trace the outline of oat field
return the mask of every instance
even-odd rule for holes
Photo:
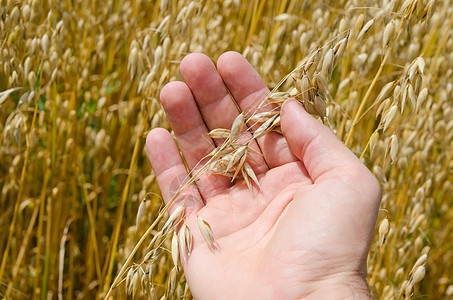
[[[277,103],[291,97],[297,97],[309,112],[319,117],[372,171],[380,181],[383,194],[374,240],[368,258],[368,282],[373,295],[380,299],[446,299],[453,296],[453,1],[404,0],[276,1],[252,0],[156,0],[94,1],[72,0],[0,0],[0,299],[104,299],[108,292],[115,299],[190,299],[191,295],[182,273],[175,272],[172,256],[172,231],[162,231],[168,214],[161,213],[164,205],[144,148],[146,134],[154,127],[170,128],[159,99],[159,91],[169,81],[180,80],[179,63],[188,52],[203,52],[215,61],[225,51],[234,50],[243,54],[259,72],[273,93],[267,96]],[[316,88],[324,97],[309,98],[311,88]],[[279,124],[274,122],[263,130],[279,131]],[[276,115],[268,115],[265,120],[277,121]]]

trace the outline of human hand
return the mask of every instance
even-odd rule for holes
[[[366,280],[366,258],[373,235],[380,198],[380,187],[376,179],[352,152],[326,127],[306,112],[296,100],[290,100],[282,106],[281,125],[284,136],[272,132],[258,139],[254,147],[262,152],[263,156],[255,156],[257,161],[252,165],[262,189],[254,188],[253,196],[242,179],[232,183],[228,178],[205,171],[197,181],[182,192],[176,202],[185,201],[186,222],[194,237],[193,251],[187,260],[181,260],[189,287],[195,299],[319,299],[370,298]],[[206,133],[215,128],[229,128],[239,112],[228,91],[233,97],[242,111],[248,112],[262,101],[269,91],[262,79],[249,63],[239,53],[227,52],[218,59],[217,69],[208,57],[202,54],[190,54],[181,61],[180,69],[185,82],[170,82],[161,90],[161,100],[187,165],[194,173],[202,166],[197,163],[213,150],[216,141],[210,140]],[[163,129],[154,129],[149,133],[146,143],[149,157],[165,202],[169,201],[179,187],[179,183],[188,175],[179,151],[170,133]],[[221,250],[212,252],[198,230],[196,213],[209,223]]]

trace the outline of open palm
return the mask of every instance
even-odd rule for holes
[[[252,146],[264,155],[255,157],[256,162],[250,162],[259,180],[261,189],[254,185],[253,195],[242,179],[232,184],[228,178],[205,171],[195,184],[184,190],[177,200],[185,202],[188,225],[194,236],[194,248],[189,258],[182,263],[191,291],[196,299],[281,299],[366,297],[368,293],[366,282],[366,257],[373,235],[373,231],[380,199],[380,187],[373,175],[341,142],[330,130],[308,114],[295,99],[284,104],[281,113],[283,136],[272,132],[258,139]],[[247,113],[253,111],[269,91],[260,76],[240,54],[228,51],[218,59],[217,67],[203,54],[189,54],[181,63],[180,69],[185,82],[171,82],[162,89],[161,100],[187,165],[194,174],[201,165],[197,163],[212,150],[216,142],[209,139],[206,133],[215,128],[229,128],[240,111]],[[170,133],[163,129],[153,129],[147,137],[147,150],[165,201],[169,201],[187,175],[180,153]],[[210,224],[220,251],[211,251],[198,230],[197,214]]]

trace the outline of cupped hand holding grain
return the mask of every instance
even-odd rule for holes
[[[281,115],[282,136],[272,132],[256,140],[252,146],[263,154],[251,165],[257,175],[261,189],[254,185],[253,196],[242,179],[231,183],[229,178],[206,172],[179,196],[171,210],[176,208],[179,203],[186,203],[186,222],[194,237],[193,251],[188,259],[181,259],[187,281],[195,299],[322,299],[370,298],[366,280],[366,258],[373,235],[380,198],[380,187],[376,179],[354,154],[326,127],[305,111],[295,99],[283,104]],[[170,82],[161,90],[161,100],[183,156],[193,175],[203,164],[202,159],[213,150],[215,143],[206,134],[214,128],[229,128],[240,111],[249,112],[263,100],[269,91],[262,79],[250,64],[238,53],[226,52],[217,60],[217,68],[208,57],[202,54],[190,54],[181,61],[180,70],[185,82]],[[165,129],[154,129],[148,135],[146,147],[164,199],[168,203],[188,173],[172,136]],[[197,223],[197,215],[210,224],[220,250],[212,251],[201,235]]]

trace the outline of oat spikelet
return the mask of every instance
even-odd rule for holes
[[[141,202],[137,212],[136,221],[136,231],[137,231],[141,220],[144,214],[146,206],[146,196]]]
[[[289,99],[290,97],[289,93],[285,92],[275,92],[277,93],[273,93],[268,97],[266,98],[270,103],[275,104],[280,106],[284,104],[283,103]]]
[[[0,106],[8,97],[8,96],[14,92],[19,90],[23,88],[22,87],[18,87],[16,88],[12,88],[4,91],[0,93]]]
[[[220,249],[214,237],[214,235],[211,228],[209,224],[199,216],[197,214],[197,221],[199,229],[203,237],[207,243],[211,251],[220,250]]]
[[[184,226],[184,234],[185,246],[187,249],[187,256],[190,256],[192,252],[193,246],[193,237],[191,232],[188,226]]]
[[[357,38],[358,41],[360,41],[363,37],[370,29],[374,23],[374,20],[372,19],[370,20],[364,25],[359,34]]]
[[[232,125],[231,130],[230,137],[230,141],[234,141],[242,130],[245,124],[245,118],[243,114],[242,113],[237,116]]]
[[[241,146],[236,150],[235,150],[230,159],[226,170],[227,172],[233,168],[233,166],[237,164],[237,163],[242,157],[247,155],[247,146],[243,145],[245,146]]]
[[[267,112],[263,112],[255,114],[249,118],[250,121],[256,123],[261,123],[265,122],[274,116],[275,116],[280,113],[277,111],[271,111]],[[297,79],[295,80],[299,80],[301,79]]]
[[[375,101],[378,102],[379,102],[388,96],[394,87],[395,85],[395,81],[388,82],[390,83],[385,84],[381,91],[378,95]]]
[[[271,125],[274,120],[277,116],[278,115],[274,115],[274,116],[270,118],[261,125],[254,133],[252,139],[256,139],[264,135],[270,131],[272,129],[270,125]]]
[[[324,57],[324,58],[321,69],[321,74],[322,74],[330,79],[331,74],[334,66],[334,51],[332,48],[328,50]]]
[[[132,277],[128,290],[128,293],[133,296],[131,297],[134,298],[138,290],[140,281],[139,275],[140,274],[136,271]]]
[[[158,231],[154,236],[153,238],[146,249],[148,251],[149,251],[153,248],[159,247],[158,246],[162,240],[163,232],[164,231]]]
[[[379,139],[379,134],[376,130],[371,136],[369,141],[370,145],[370,156],[372,159],[373,155],[373,154],[377,145],[377,143]]]
[[[181,227],[181,228],[178,234],[180,251],[184,261],[186,261],[188,257],[190,257],[192,249],[193,239],[192,235],[188,226],[184,223]]]
[[[178,266],[179,252],[178,238],[176,232],[173,232],[172,238],[171,249],[172,259],[176,270],[178,270]]]
[[[386,236],[389,230],[389,221],[386,217],[381,223],[379,226],[379,237],[380,245],[381,247],[384,243],[386,239]]]
[[[429,89],[425,88],[421,90],[417,98],[415,108],[416,111],[420,111],[419,110],[423,102],[425,102],[426,99],[428,95],[428,90]]]
[[[129,293],[133,276],[134,276],[134,269],[131,267],[130,266],[128,273],[127,271],[126,280],[126,286],[128,293]]]
[[[208,133],[209,137],[216,139],[221,139],[228,138],[230,134],[230,130],[226,129],[222,129],[220,127],[219,129],[215,129],[211,131]]]
[[[167,299],[171,299],[175,292],[177,283],[176,281],[177,279],[178,272],[175,266],[171,271],[170,274],[168,281],[168,285],[166,293],[166,297]]]
[[[249,177],[255,182],[259,189],[261,189],[259,182],[253,170],[250,165],[246,162],[244,164],[244,169]],[[251,189],[251,186],[249,186],[249,189]]]
[[[421,281],[425,276],[426,272],[426,268],[422,265],[418,267],[414,273],[413,277],[411,281],[412,286],[413,285]]]
[[[414,88],[412,84],[408,84],[408,90],[407,88],[408,93],[408,97],[411,103],[413,108],[415,108],[415,111],[417,111],[417,98],[415,93]]]
[[[185,235],[184,233],[186,225],[185,222],[181,227],[178,233],[178,237],[179,241],[178,241],[182,258],[184,262],[185,262],[188,256],[187,251],[187,247],[185,241]]]
[[[383,119],[384,123],[384,132],[388,128],[397,115],[398,109],[397,105],[393,105],[388,111],[386,114]]]
[[[428,254],[423,254],[423,255],[419,257],[419,258],[414,265],[410,273],[412,274],[416,268],[417,269],[420,266],[425,264],[426,260],[427,260]]]
[[[162,229],[162,231],[164,231],[169,228],[173,226],[178,224],[182,217],[184,212],[184,205],[179,205],[175,210],[170,216],[164,225]]]
[[[343,55],[348,45],[349,34],[348,32],[348,36],[339,41],[334,47],[334,61],[332,69],[336,67],[339,61]]]
[[[390,139],[390,154],[392,162],[394,162],[395,161],[399,146],[398,139],[396,135],[392,135]]]
[[[384,30],[383,39],[383,50],[386,51],[388,47],[390,41],[393,39],[395,30],[395,25],[393,19],[391,22],[387,24]]]

